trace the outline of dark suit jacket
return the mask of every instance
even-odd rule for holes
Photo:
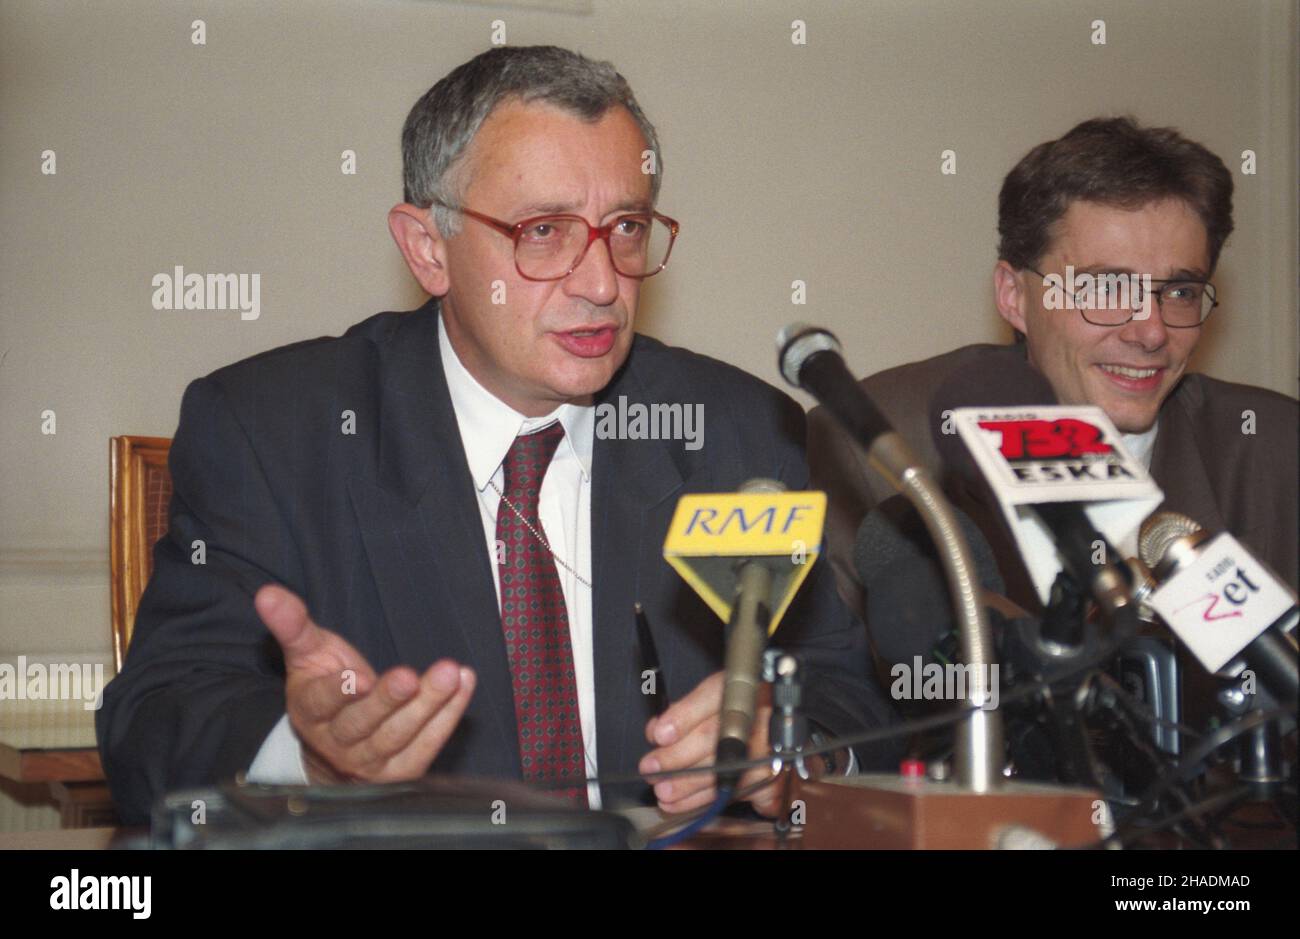
[[[379,672],[401,663],[422,671],[443,655],[475,668],[479,684],[460,726],[432,770],[520,779],[511,680],[480,515],[441,365],[435,301],[414,313],[382,313],[351,328],[345,336],[305,342],[264,353],[193,382],[186,392],[169,461],[175,488],[169,534],[155,547],[155,571],[143,596],[123,673],[108,685],[97,721],[101,755],[115,801],[127,822],[144,818],[152,799],[170,788],[219,781],[247,768],[284,709],[283,658],[252,607],[251,596],[265,582],[280,582],[304,597],[314,620],[350,641]],[[661,558],[662,543],[678,497],[692,491],[733,491],[752,476],[777,476],[794,490],[806,486],[803,411],[786,395],[729,365],[637,336],[628,359],[600,400],[704,404],[704,447],[688,452],[681,441],[595,439],[592,468],[593,610],[598,762],[601,774],[630,774],[649,747],[643,736],[651,705],[642,693],[633,601],[645,604],[670,699],[682,697],[722,664],[724,627]],[[812,672],[806,687],[809,717],[836,735],[887,723],[892,711],[870,679],[865,631],[838,599],[828,565],[819,562],[783,621],[774,641],[804,655]],[[897,749],[879,746],[858,754],[865,765],[889,765]],[[206,543],[206,564],[190,563],[195,539]],[[355,435],[341,433],[343,411],[355,412]],[[607,802],[632,794],[605,789]]]
[[[1297,459],[1300,406],[1294,399],[1264,389],[1219,381],[1200,374],[1186,374],[1162,405],[1150,470],[1166,497],[1159,509],[1182,512],[1210,531],[1229,531],[1294,586],[1298,580]],[[932,402],[931,397],[951,374],[976,362],[995,370],[1000,357],[1025,355],[1023,346],[971,345],[930,359],[889,369],[863,379],[861,385],[926,464],[944,483],[956,503],[974,519],[991,542],[1011,598],[1027,608],[1036,608],[1037,599],[1013,541],[994,508],[965,492],[945,473],[930,429],[940,425],[943,402]],[[813,487],[828,491],[827,546],[843,598],[862,615],[863,587],[853,567],[853,545],[860,523],[871,508],[894,492],[866,463],[865,457],[825,411],[819,407],[809,414],[808,458]],[[1243,432],[1250,414],[1254,414],[1253,433]]]

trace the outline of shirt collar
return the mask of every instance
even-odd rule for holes
[[[451,344],[441,315],[438,319],[438,337],[441,360],[472,480],[477,490],[484,491],[502,463],[516,436],[538,431],[558,420],[566,433],[561,445],[568,447],[580,465],[584,479],[589,481],[594,437],[594,406],[563,404],[547,415],[527,418],[488,392],[463,366]]]

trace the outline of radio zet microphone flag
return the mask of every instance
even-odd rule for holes
[[[1148,599],[1148,603],[1212,674],[1224,670],[1256,638],[1276,623],[1281,629],[1284,616],[1295,608],[1294,596],[1231,535],[1222,532],[1201,548],[1195,559],[1163,583]],[[1243,658],[1230,672],[1239,673],[1246,664]]]
[[[771,613],[768,634],[774,632],[789,604],[820,554],[827,496],[819,491],[688,494],[679,500],[663,548],[664,557],[724,622],[730,622],[736,591],[736,565],[741,560],[761,560],[772,572],[772,584],[767,606]]]
[[[950,418],[997,499],[1042,602],[1048,604],[1052,584],[1061,566],[1049,531],[1029,506],[1058,502],[1080,502],[1091,524],[1124,556],[1136,555],[1136,535],[1141,522],[1163,501],[1163,493],[1140,462],[1125,449],[1120,434],[1100,407],[1088,406],[1048,405],[1006,408],[980,407],[955,409]]]

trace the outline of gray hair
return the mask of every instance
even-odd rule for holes
[[[408,114],[402,133],[404,200],[425,209],[436,201],[455,207],[461,203],[460,157],[491,112],[505,99],[514,96],[525,102],[542,101],[564,109],[588,121],[597,121],[611,106],[623,105],[634,118],[653,156],[652,199],[657,199],[661,179],[662,163],[656,131],[638,105],[628,83],[610,63],[590,60],[575,52],[552,46],[504,47],[490,49],[456,68],[425,93]],[[435,223],[446,238],[459,231],[459,214],[434,205]]]

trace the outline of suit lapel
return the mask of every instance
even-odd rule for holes
[[[672,506],[663,503],[683,485],[681,472],[668,449],[681,443],[667,440],[632,440],[602,439],[598,433],[594,442],[592,471],[593,619],[594,670],[596,698],[598,764],[603,775],[629,770],[629,741],[639,737],[648,713],[639,693],[641,678],[633,605],[651,585],[645,581],[661,551],[661,539]],[[637,374],[635,344],[628,362],[597,401],[597,427],[602,405],[617,409],[623,396],[628,404],[653,404]],[[655,641],[661,655],[669,647],[662,632],[656,632]],[[660,662],[668,673],[669,660]]]
[[[1196,430],[1182,402],[1182,395],[1189,390],[1180,384],[1162,409],[1150,469],[1153,477],[1163,490],[1165,498],[1160,507],[1161,511],[1176,511],[1187,515],[1209,531],[1225,531],[1227,527],[1206,471],[1201,454],[1196,445]]]
[[[489,765],[478,760],[475,771],[517,775],[520,771],[511,681],[481,517],[441,363],[437,337],[437,304],[435,300],[403,320],[387,343],[382,369],[378,482],[354,476],[349,482],[349,491],[399,662],[423,669],[441,656],[453,657],[476,670],[478,684],[466,718],[497,739]]]

